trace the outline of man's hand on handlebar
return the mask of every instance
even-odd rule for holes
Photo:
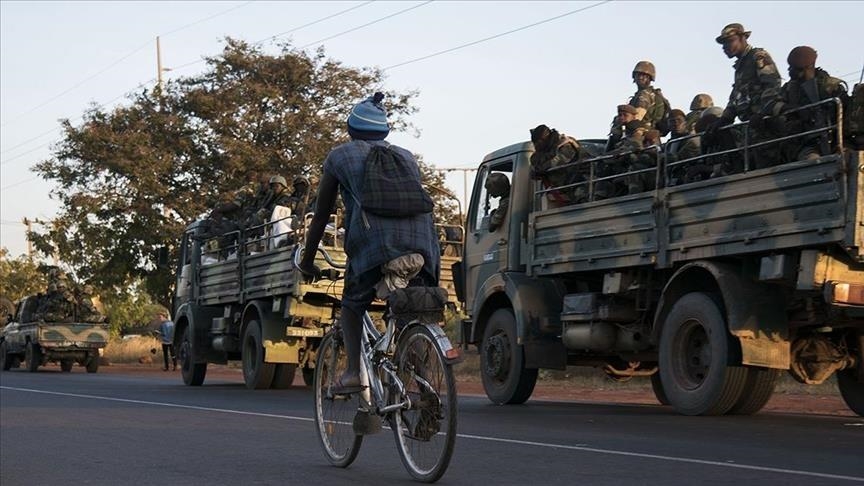
[[[322,271],[317,265],[313,264],[309,267],[304,267],[302,263],[298,265],[297,264],[297,268],[303,276],[304,281],[308,283],[314,282],[320,280],[322,275]]]

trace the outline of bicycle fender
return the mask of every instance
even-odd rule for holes
[[[451,365],[459,363],[463,361],[463,357],[459,349],[454,347],[440,325],[436,324],[432,324],[415,322],[411,326],[422,326],[426,328],[434,338],[437,345],[446,363]]]

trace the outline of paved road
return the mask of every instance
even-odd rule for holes
[[[18,371],[0,372],[0,482],[3,486],[65,484],[242,485],[347,484],[410,484],[389,431],[367,438],[355,464],[345,470],[327,465],[313,431],[310,389],[248,391],[234,379],[210,379],[199,388],[184,387],[176,374],[86,374],[77,369],[69,375],[50,368],[34,374]],[[496,407],[481,397],[460,397],[457,448],[448,472],[438,484],[617,485],[690,485],[694,484],[827,485],[864,483],[864,420],[857,418],[763,413],[752,417],[682,417],[663,407],[529,401],[525,406]]]

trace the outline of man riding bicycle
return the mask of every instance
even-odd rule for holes
[[[354,106],[346,122],[351,140],[332,149],[325,160],[318,190],[315,212],[307,231],[305,250],[298,269],[309,278],[319,278],[320,270],[313,264],[317,248],[325,230],[330,215],[335,209],[337,194],[341,193],[345,209],[345,251],[348,257],[341,307],[341,324],[347,358],[347,369],[337,381],[333,389],[335,395],[361,392],[360,368],[362,317],[376,297],[376,285],[383,279],[382,266],[398,258],[418,254],[423,257],[422,267],[415,278],[417,284],[432,287],[437,286],[440,266],[440,251],[431,211],[410,215],[381,215],[380,211],[368,210],[360,203],[369,199],[369,188],[364,192],[367,164],[371,152],[377,147],[391,150],[400,160],[400,166],[409,168],[408,176],[416,179],[415,185],[396,185],[386,192],[398,195],[409,187],[419,188],[420,170],[412,152],[384,141],[390,130],[386,112],[381,104],[383,94],[376,94]],[[404,193],[406,199],[416,198],[416,194]]]

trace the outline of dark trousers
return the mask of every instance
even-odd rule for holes
[[[168,371],[169,361],[169,354],[174,369],[176,369],[177,361],[176,356],[174,352],[174,348],[173,344],[164,344],[163,342],[162,347],[163,360],[164,364],[163,369]]]

